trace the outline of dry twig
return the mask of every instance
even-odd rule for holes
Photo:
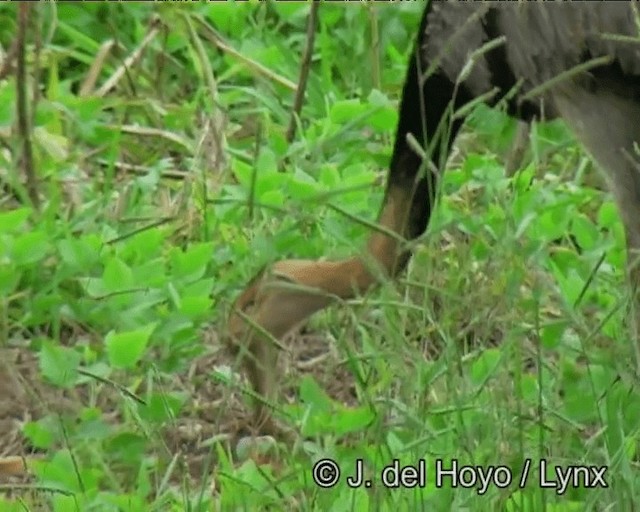
[[[25,60],[26,48],[25,34],[29,18],[29,10],[31,6],[27,3],[20,3],[18,12],[17,45],[17,64],[16,81],[18,129],[19,136],[22,142],[22,150],[21,161],[26,179],[26,185],[29,196],[35,208],[39,209],[40,203],[33,161],[33,154],[29,116],[27,110],[27,94],[26,71],[26,64]]]
[[[286,134],[286,139],[288,143],[292,142],[294,138],[297,124],[297,119],[299,118],[306,89],[314,47],[318,16],[317,15],[320,2],[311,2],[311,5],[307,25],[306,42],[301,63],[299,79],[294,100],[294,104]]]
[[[153,25],[140,44],[124,61],[113,74],[96,92],[96,96],[101,97],[107,94],[111,89],[115,87],[120,80],[126,73],[141,57],[146,48],[154,38],[158,35],[160,28],[158,23],[153,24]]]

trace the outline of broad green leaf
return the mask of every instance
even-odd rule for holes
[[[105,447],[108,452],[120,458],[129,463],[133,463],[140,460],[143,457],[144,451],[149,441],[144,436],[136,434],[132,432],[123,432],[116,435],[105,443]]]
[[[476,384],[481,384],[491,376],[498,366],[502,358],[502,353],[500,350],[491,348],[484,351],[473,363],[471,367],[471,377]]]
[[[363,407],[351,408],[341,407],[333,414],[332,429],[336,435],[344,435],[349,433],[363,431],[375,420],[375,413],[368,407]]]
[[[31,208],[24,207],[4,212],[0,212],[0,233],[9,233],[18,231],[23,228],[25,223],[31,214],[32,212]]]
[[[7,264],[8,265],[0,264],[0,296],[7,296],[14,292],[20,280],[22,273],[17,269],[15,265]]]
[[[336,166],[332,165],[323,165],[318,177],[318,181],[328,189],[332,189],[340,185],[341,179],[340,174]]]
[[[269,190],[263,194],[259,198],[261,203],[268,206],[281,207],[285,202],[286,196],[279,190],[275,189],[273,190]]]
[[[186,278],[190,280],[195,280],[203,277],[207,266],[212,261],[214,247],[213,243],[193,243],[184,252],[177,249],[172,252],[171,262],[172,276],[180,278]]]
[[[550,349],[556,348],[561,343],[563,335],[569,324],[566,320],[557,320],[549,322],[542,326],[541,331],[541,342],[544,347]]]
[[[47,255],[50,245],[47,234],[41,231],[31,231],[17,236],[13,245],[12,254],[17,264],[32,264],[41,260]]]
[[[349,122],[363,113],[368,108],[359,101],[361,100],[353,99],[343,100],[335,102],[331,108],[329,116],[332,122],[336,124],[344,124]]]
[[[591,250],[601,237],[598,227],[586,216],[583,214],[576,214],[572,220],[571,231],[576,238],[577,244],[584,252]]]
[[[92,240],[88,237],[72,238],[60,240],[57,245],[61,260],[74,270],[80,273],[90,272],[92,266],[96,264],[100,261],[100,255],[99,244],[97,247],[94,239]]]
[[[153,393],[146,401],[146,405],[138,404],[138,410],[141,418],[147,421],[157,423],[162,423],[168,421],[172,421],[177,417],[185,402],[187,397],[183,394],[179,393]]]
[[[16,102],[16,89],[14,81],[11,79],[6,79],[0,82],[0,126],[10,127],[14,122],[16,114],[16,110],[15,106]]]
[[[23,428],[22,431],[29,441],[32,446],[36,448],[46,449],[51,447],[55,439],[55,437],[50,424],[50,417],[46,417],[39,420],[26,423]]]
[[[125,291],[133,287],[134,282],[133,275],[131,268],[118,257],[112,257],[106,264],[102,278],[102,282],[105,290],[108,292],[114,292]]]
[[[333,402],[312,376],[308,375],[303,378],[300,384],[300,396],[301,400],[316,407],[318,410],[329,411],[333,409]]]
[[[142,357],[148,344],[151,335],[157,324],[153,323],[139,329],[118,333],[114,331],[108,333],[105,340],[106,349],[109,362],[112,366],[119,368],[133,368]]]
[[[213,301],[209,296],[183,296],[178,310],[192,320],[198,320],[203,318],[210,314]]]
[[[70,388],[76,383],[78,376],[77,370],[81,359],[81,355],[73,349],[58,345],[48,340],[44,340],[39,353],[40,370],[45,378],[57,386],[65,388]]]

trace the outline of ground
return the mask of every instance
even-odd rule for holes
[[[195,359],[189,368],[175,377],[166,391],[184,392],[189,398],[183,410],[175,420],[161,428],[162,444],[167,448],[169,457],[179,454],[195,481],[199,481],[207,464],[211,464],[211,447],[207,440],[228,438],[234,446],[240,436],[246,432],[251,410],[240,392],[230,392],[229,386],[211,377],[212,368],[234,367],[234,362],[226,351],[220,348],[216,334],[211,331],[204,335],[208,350],[204,355]],[[34,353],[25,348],[4,348],[0,353],[0,456],[33,456],[36,452],[22,433],[22,427],[27,422],[39,419],[46,415],[76,413],[91,401],[87,386],[77,386],[69,390],[62,390],[43,381],[38,359]],[[300,374],[311,374],[333,399],[348,404],[354,404],[354,382],[349,370],[340,362],[338,353],[326,337],[302,332],[290,338],[291,353],[280,358],[281,371],[287,374],[287,384],[282,391],[283,400],[294,400],[298,390],[292,383],[299,382]],[[104,386],[101,390],[97,403],[109,423],[122,422],[122,395],[114,386]]]

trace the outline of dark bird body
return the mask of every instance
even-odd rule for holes
[[[432,2],[423,17],[416,49],[410,60],[401,106],[400,118],[390,172],[390,185],[396,178],[400,187],[415,179],[421,159],[405,140],[408,133],[432,146],[431,159],[439,170],[443,167],[451,145],[465,117],[460,117],[450,122],[444,136],[438,137],[436,130],[451,108],[457,110],[477,98],[484,97],[487,104],[494,105],[504,101],[508,113],[523,120],[563,118],[606,172],[609,184],[621,208],[629,238],[640,248],[640,171],[625,156],[625,151],[632,157],[634,141],[640,140],[640,37],[632,2]],[[433,199],[427,193],[427,185],[434,190],[426,178],[419,186],[406,235],[412,238],[422,233],[426,227]],[[489,46],[500,37],[504,42]],[[424,83],[421,92],[418,75]],[[419,106],[424,105],[424,117]]]
[[[504,104],[510,114],[526,121],[562,116],[604,171],[623,219],[627,241],[631,285],[640,284],[640,271],[633,264],[640,247],[640,158],[636,147],[640,142],[640,60],[639,7],[638,2],[430,2],[424,10],[414,49],[409,60],[384,202],[377,222],[387,230],[371,234],[366,254],[339,261],[286,260],[278,262],[255,278],[237,300],[228,327],[236,346],[243,343],[249,351],[244,363],[257,392],[273,400],[277,349],[264,333],[279,339],[316,311],[329,305],[335,298],[348,299],[369,289],[381,274],[395,275],[405,267],[410,255],[402,240],[413,239],[425,232],[434,202],[437,180],[471,103],[481,100],[491,105]],[[266,407],[257,407],[256,427],[265,432],[273,429]],[[292,289],[291,284],[303,285],[306,289]]]
[[[525,94],[590,60],[604,57],[608,59],[602,70],[611,73],[611,66],[617,67],[617,72],[622,79],[640,75],[639,42],[630,40],[639,36],[630,2],[596,2],[587,4],[583,2],[433,2],[423,20],[421,31],[424,36],[418,43],[422,64],[438,67],[442,74],[454,82],[458,80],[472,53],[491,41],[504,37],[504,44],[498,44],[495,49],[480,54],[464,83],[468,93],[475,96],[484,94],[497,86],[505,94],[522,81],[517,97]]]

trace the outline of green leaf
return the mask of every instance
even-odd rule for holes
[[[600,238],[601,236],[598,228],[585,214],[577,214],[572,221],[571,232],[576,238],[578,244],[585,252],[591,250]]]
[[[616,205],[614,201],[604,201],[598,212],[597,218],[598,225],[603,228],[612,228],[620,223],[620,217],[619,212]]]
[[[213,302],[211,298],[207,296],[189,296],[185,297],[182,297],[181,302],[178,310],[192,320],[199,320],[206,316],[210,313],[211,307]]]
[[[500,350],[491,348],[484,351],[474,362],[471,367],[471,377],[476,384],[481,384],[491,376],[498,366],[502,356]]]
[[[366,110],[366,106],[362,105],[360,101],[356,99],[351,99],[347,100],[343,100],[335,102],[332,107],[330,113],[330,118],[333,123],[338,124],[344,124],[349,122],[360,115]]]
[[[108,359],[111,365],[118,368],[130,368],[134,367],[143,355],[149,341],[151,334],[158,323],[152,323],[140,329],[117,333],[112,331],[106,335],[105,342]]]
[[[178,415],[187,398],[185,394],[179,393],[162,393],[164,394],[153,393],[147,401],[146,405],[138,404],[138,410],[141,418],[146,421],[157,423],[162,423],[168,421],[174,420]]]
[[[260,153],[255,164],[256,171],[257,171],[259,176],[263,176],[273,174],[278,172],[278,163],[274,152],[267,148],[263,148]]]
[[[7,233],[16,232],[22,229],[24,224],[32,213],[32,209],[24,207],[26,208],[20,208],[13,210],[4,212],[0,212],[0,233]]]
[[[243,188],[248,189],[250,186],[254,169],[251,165],[239,159],[236,158],[231,160],[231,169],[233,174],[236,179],[243,187]]]
[[[35,140],[55,161],[59,162],[65,160],[68,156],[69,140],[65,137],[51,133],[42,127],[36,127],[34,130],[34,136]]]
[[[551,349],[556,348],[560,344],[563,335],[569,324],[567,320],[558,320],[554,321],[551,321],[542,327],[541,332],[541,340],[543,347]]]
[[[145,448],[147,444],[147,438],[132,432],[123,432],[108,440],[105,444],[106,450],[129,464],[138,463],[143,458]]]
[[[32,446],[36,448],[46,449],[51,447],[54,441],[54,435],[51,428],[49,418],[46,417],[34,422],[29,422],[25,424],[22,430],[23,434],[29,441]]]
[[[212,259],[214,247],[213,243],[193,243],[185,251],[175,250],[172,255],[171,260],[172,276],[180,278],[185,278],[191,280],[195,280],[200,278],[204,275],[207,266]]]
[[[274,189],[266,192],[259,197],[261,203],[268,206],[281,207],[285,202],[286,198],[284,194],[280,190]]]
[[[0,126],[4,126],[8,127],[13,125],[15,120],[16,110],[15,106],[16,102],[15,84],[11,78],[3,80],[0,84]],[[2,225],[1,221],[0,225]]]
[[[315,197],[318,193],[320,189],[316,181],[310,176],[301,172],[297,172],[289,182],[289,191],[292,198],[295,199],[302,200]]]
[[[92,266],[96,264],[100,261],[100,248],[96,241],[96,237],[83,237],[81,238],[72,238],[60,240],[57,245],[57,247],[61,260],[75,271],[82,273],[90,271]]]
[[[318,384],[312,376],[305,376],[302,380],[300,386],[300,396],[301,400],[313,406],[319,411],[330,411],[333,407],[333,402],[331,399]]]
[[[12,294],[20,280],[22,273],[17,269],[15,265],[6,265],[0,264],[0,295],[5,296]]]
[[[214,279],[208,278],[206,279],[201,279],[192,283],[182,288],[182,293],[184,297],[195,296],[203,295],[210,296],[216,283]]]
[[[49,248],[49,242],[46,233],[39,231],[32,231],[20,235],[14,241],[12,254],[17,264],[32,264],[38,262],[46,256]]]
[[[375,413],[368,407],[359,407],[355,408],[346,408],[342,409],[334,415],[333,426],[332,431],[337,435],[344,435],[349,433],[363,431],[372,423],[375,418]]]
[[[120,253],[120,257],[129,264],[141,263],[142,262],[146,263],[154,258],[162,255],[162,247],[165,235],[164,231],[160,226],[152,229],[147,229],[140,232],[128,239],[125,245]]]
[[[339,172],[335,165],[324,165],[321,169],[319,174],[318,181],[328,189],[332,189],[338,187],[341,181],[341,177]]]
[[[290,24],[301,23],[305,20],[308,15],[309,7],[306,3],[298,2],[280,2],[272,4],[275,11],[283,21]]]
[[[398,121],[398,111],[396,106],[391,102],[387,96],[377,89],[373,89],[367,99],[371,109],[373,106],[373,110],[366,123],[380,133],[388,133],[389,127],[392,126],[396,126]]]
[[[35,466],[35,472],[38,477],[46,481],[54,483],[73,492],[81,494],[82,490],[78,481],[76,467],[71,454],[67,449],[59,450],[46,464]],[[75,510],[73,506],[65,510]],[[84,477],[89,475],[83,474]]]
[[[107,263],[104,270],[102,278],[102,282],[105,290],[112,293],[130,289],[133,285],[133,275],[130,267],[117,257],[112,257]]]
[[[77,370],[82,356],[74,350],[66,347],[60,346],[48,340],[44,340],[39,353],[40,370],[45,378],[46,378],[55,385],[65,388],[70,388],[76,383],[78,376]]]

